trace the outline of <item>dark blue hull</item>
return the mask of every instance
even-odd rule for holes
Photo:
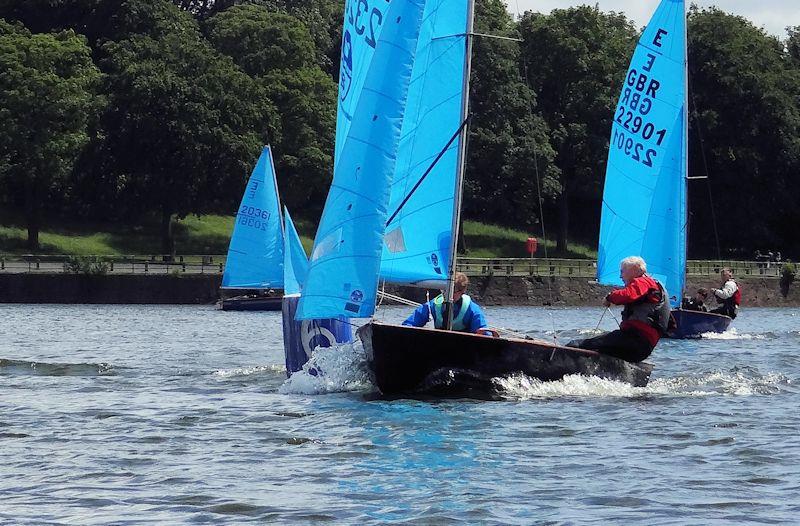
[[[673,309],[672,313],[677,325],[676,329],[669,333],[669,337],[678,339],[687,338],[698,338],[704,333],[712,332],[721,333],[727,330],[732,320],[730,317],[724,315],[706,312],[695,311],[679,309]]]
[[[221,307],[223,311],[280,311],[282,308],[282,296],[257,297],[245,296],[239,296],[222,300]]]

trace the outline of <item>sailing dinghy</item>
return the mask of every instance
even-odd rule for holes
[[[309,270],[297,314],[298,319],[333,317],[370,318],[375,311],[379,279],[393,284],[445,288],[451,327],[456,240],[458,236],[466,147],[471,42],[474,5],[472,0],[400,0],[370,3],[370,32],[362,31],[355,13],[364,0],[350,0],[345,8],[334,178],[315,240]],[[558,380],[569,374],[593,375],[641,386],[646,385],[652,368],[649,364],[634,364],[594,352],[523,339],[499,338],[442,330],[390,325],[371,320],[358,330],[377,386],[384,395],[464,394],[473,388],[492,389],[492,378],[521,373],[545,381]]]
[[[597,280],[604,285],[623,285],[619,273],[619,261],[630,255],[639,255],[647,262],[649,274],[660,281],[672,295],[670,299],[676,326],[669,336],[676,338],[698,337],[705,332],[725,332],[732,320],[725,315],[681,309],[686,276],[688,211],[687,200],[688,165],[688,86],[685,0],[662,0],[639,40],[625,78],[612,126],[603,198],[598,255]]]
[[[226,260],[221,289],[222,298],[221,305],[222,310],[254,311],[281,311],[281,291],[283,287],[283,227],[280,210],[278,189],[270,146],[265,146],[247,183],[237,214]],[[225,297],[227,292],[237,294],[232,297]]]

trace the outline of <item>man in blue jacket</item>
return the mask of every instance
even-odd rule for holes
[[[469,282],[468,276],[458,271],[454,277],[453,330],[472,333],[477,333],[489,325],[481,308],[465,293]],[[440,329],[444,327],[443,307],[445,297],[441,294],[436,298],[421,305],[402,323],[407,326],[424,327],[432,318],[435,328]]]

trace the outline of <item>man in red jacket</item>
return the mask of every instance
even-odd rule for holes
[[[633,256],[624,259],[621,263],[621,276],[626,287],[611,292],[606,297],[604,303],[607,308],[611,305],[623,305],[622,322],[619,329],[596,337],[568,343],[567,345],[596,351],[632,362],[640,362],[650,355],[660,338],[667,333],[670,317],[670,307],[666,290],[659,282],[646,274],[646,262],[640,257]]]

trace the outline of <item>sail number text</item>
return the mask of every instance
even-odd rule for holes
[[[245,205],[242,206],[238,214],[238,224],[245,226],[254,227],[259,230],[266,231],[267,222],[270,216],[269,212],[256,207]]]
[[[377,7],[370,7],[370,0],[350,0],[347,5],[347,20],[350,26],[352,26],[356,34],[364,37],[365,42],[371,47],[375,49],[377,42],[376,36],[383,22],[383,12]]]
[[[640,162],[646,166],[653,167],[653,160],[657,155],[656,150],[651,148],[646,149],[644,145],[630,137],[624,132],[615,129],[612,141],[612,145],[617,147],[634,160]]]

